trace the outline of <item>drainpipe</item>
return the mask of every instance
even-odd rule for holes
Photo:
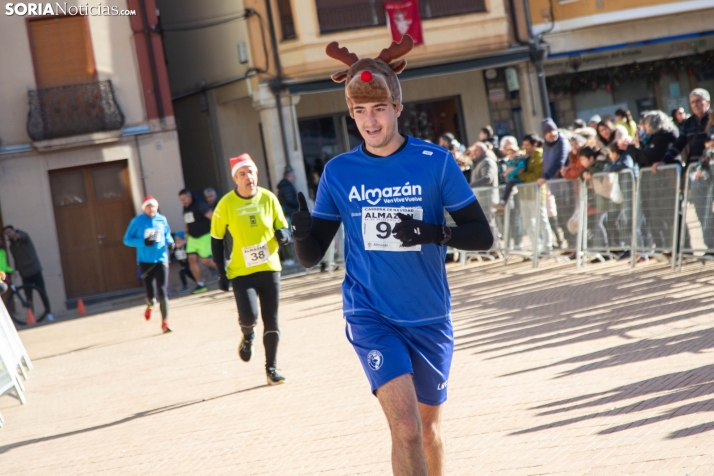
[[[148,16],[146,10],[145,0],[139,0],[141,8],[143,26],[146,39],[151,71],[152,75],[152,79],[159,117],[163,128],[165,125],[165,120],[162,101],[161,93],[156,65],[154,52],[151,35],[151,31],[149,27]]]
[[[524,0],[524,5],[526,21],[529,38],[528,42],[530,49],[530,53],[531,59],[535,65],[538,77],[540,98],[543,112],[543,116],[547,118],[551,117],[547,87],[544,70],[544,61],[547,56],[547,52],[542,43],[542,35],[534,35],[533,32],[529,0]]]
[[[286,163],[286,170],[292,169],[285,125],[282,108],[281,94],[283,87],[281,64],[278,49],[276,35],[273,19],[271,0],[265,0],[268,20],[271,44],[273,52],[276,75],[275,79],[270,83],[270,87],[275,97],[279,121],[282,142]]]

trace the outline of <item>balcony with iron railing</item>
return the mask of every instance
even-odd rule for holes
[[[30,108],[28,116],[27,131],[34,142],[100,132],[120,130],[124,124],[124,116],[116,100],[111,80],[60,86],[29,91],[29,102]]]

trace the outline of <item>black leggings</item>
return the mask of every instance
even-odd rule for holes
[[[280,272],[264,271],[245,276],[236,277],[232,281],[233,292],[237,303],[239,318],[239,324],[246,340],[252,340],[254,336],[254,331],[258,318],[258,297],[260,300],[260,313],[262,317],[264,328],[263,341],[266,354],[266,369],[275,369],[278,343],[280,334],[278,322],[278,312],[280,281]]]
[[[147,304],[151,306],[154,304],[155,295],[154,288],[154,280],[156,283],[156,294],[158,297],[163,321],[168,319],[168,296],[167,292],[168,282],[168,265],[163,263],[139,263],[142,278],[145,287]]]

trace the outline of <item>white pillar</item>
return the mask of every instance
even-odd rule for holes
[[[253,93],[253,106],[259,112],[266,152],[266,160],[274,188],[282,180],[288,161],[285,156],[275,96],[267,84],[260,84],[258,90]],[[285,135],[288,142],[287,146],[290,156],[289,160],[296,177],[295,188],[308,196],[305,168],[300,139],[295,106],[300,101],[300,96],[290,95],[285,91],[281,97],[283,118],[285,125]]]

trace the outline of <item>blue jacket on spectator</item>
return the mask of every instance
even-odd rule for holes
[[[623,151],[615,162],[609,162],[605,165],[604,172],[618,172],[627,169],[631,169],[633,173],[634,179],[637,179],[639,168],[634,162],[631,156]]]
[[[556,178],[561,169],[566,165],[571,148],[570,143],[563,136],[563,134],[559,134],[557,140],[552,143],[545,141],[543,151],[543,173],[542,178],[549,180]]]

